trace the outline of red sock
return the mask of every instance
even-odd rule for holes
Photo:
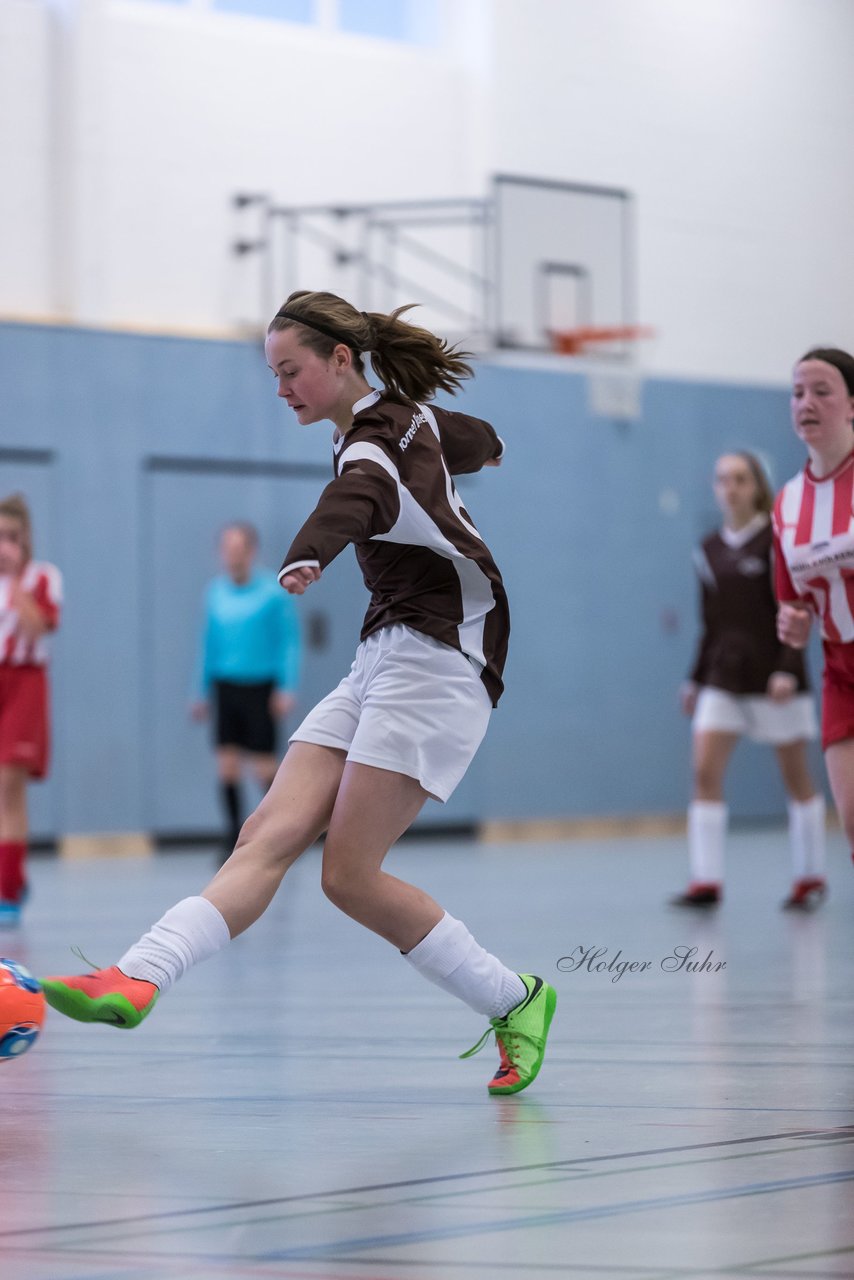
[[[0,900],[15,903],[19,903],[25,884],[24,866],[27,850],[26,841],[0,841]]]

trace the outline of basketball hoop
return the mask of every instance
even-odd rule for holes
[[[550,331],[548,335],[553,352],[566,355],[581,355],[590,354],[598,348],[606,347],[619,343],[635,342],[654,337],[655,332],[650,326],[636,325],[613,325],[611,326],[584,326],[566,330]]]
[[[559,354],[581,358],[585,363],[582,367],[586,375],[589,411],[595,417],[620,422],[638,420],[642,415],[643,376],[637,357],[639,340],[654,338],[655,332],[650,326],[634,325],[612,325],[608,326],[587,326],[548,333],[552,350]]]

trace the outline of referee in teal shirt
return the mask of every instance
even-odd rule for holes
[[[243,818],[241,782],[244,759],[261,787],[267,790],[278,768],[277,723],[294,708],[301,664],[301,636],[296,607],[291,597],[281,589],[273,572],[255,568],[259,537],[252,524],[234,523],[222,529],[219,550],[225,573],[212,581],[207,589],[192,716],[199,720],[212,717],[219,784],[227,823],[226,842],[228,857],[238,838]]]

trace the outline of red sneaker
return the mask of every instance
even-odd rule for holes
[[[813,910],[821,903],[826,896],[828,891],[826,881],[819,877],[806,877],[795,882],[789,895],[782,905],[783,910]]]
[[[683,893],[674,896],[669,900],[671,905],[683,907],[710,907],[718,905],[722,898],[722,885],[712,882],[691,882],[688,887]]]

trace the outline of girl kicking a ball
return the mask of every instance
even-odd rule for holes
[[[497,1095],[527,1088],[540,1069],[557,995],[539,976],[515,973],[480,946],[465,926],[421,890],[383,871],[384,857],[431,797],[444,802],[465,774],[500,696],[509,629],[508,605],[499,571],[456,491],[452,476],[499,465],[505,448],[490,424],[427,404],[438,389],[453,393],[472,371],[459,352],[431,333],[401,320],[401,311],[366,314],[332,293],[293,293],[269,325],[265,353],[282,397],[302,424],[333,422],[334,476],[285,557],[278,579],[285,590],[300,596],[347,545],[352,542],[371,598],[352,670],[298,727],[270,790],[244,826],[233,853],[201,895],[178,902],[112,967],[82,976],[45,979],[44,991],[51,1006],[79,1020],[136,1026],[187,968],[212,955],[253,924],[267,908],[291,864],[325,832],[321,886],[335,906],[391,943],[424,976],[490,1019],[491,1025],[469,1056],[494,1032],[501,1062],[487,1089]],[[368,351],[384,392],[367,384],[362,356]]]

